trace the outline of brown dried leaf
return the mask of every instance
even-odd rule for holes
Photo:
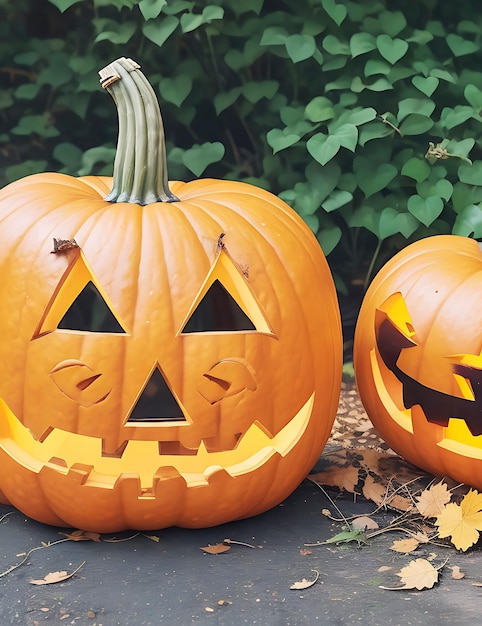
[[[425,589],[432,588],[438,580],[439,572],[427,559],[419,558],[412,561],[399,572],[396,575],[400,577],[402,583],[404,583],[402,587],[392,588],[381,586],[381,588],[390,590],[407,589],[416,589],[420,590]]]
[[[84,562],[70,574],[65,571],[60,571],[52,572],[48,574],[42,579],[30,579],[29,582],[35,585],[44,585],[57,583],[69,579],[86,563]]]
[[[465,577],[465,573],[461,571],[459,566],[451,566],[450,568],[452,571],[452,575],[450,576],[454,579],[462,579]]]
[[[414,551],[421,543],[416,539],[411,537],[411,538],[402,539],[394,541],[390,549],[397,552],[404,553],[409,553]]]
[[[364,484],[362,490],[363,495],[366,499],[374,502],[375,504],[380,505],[385,501],[386,493],[386,487],[379,482],[375,481],[371,475],[368,475],[365,479]]]
[[[75,541],[84,541],[89,540],[97,542],[101,542],[101,535],[98,533],[80,530],[75,530],[70,533],[64,532],[59,532],[60,535],[64,536],[70,540]]]
[[[313,551],[306,549],[300,549],[300,551],[299,551],[301,556],[307,556],[313,553],[311,552]]]
[[[222,543],[218,543],[220,544],[209,545],[204,547],[199,548],[202,550],[207,553],[215,555],[223,553],[228,551],[232,548],[231,547]]]
[[[373,448],[359,449],[358,452],[361,457],[361,463],[367,470],[377,474],[379,473],[379,463],[381,459],[386,459],[391,458],[394,456],[384,452]]]
[[[414,507],[412,501],[408,498],[406,498],[398,494],[394,494],[396,495],[390,496],[387,500],[387,505],[399,511],[406,512],[411,511]]]
[[[447,485],[440,481],[439,483],[432,485],[427,489],[424,490],[419,497],[417,497],[416,507],[420,514],[425,517],[435,517],[441,513],[451,498],[451,495]]]
[[[353,493],[358,482],[359,478],[359,469],[350,465],[345,466],[330,466],[321,472],[315,474],[311,474],[308,478],[317,484],[327,486],[333,486],[347,491]]]
[[[352,528],[356,530],[375,530],[379,528],[379,526],[377,522],[371,518],[367,516],[360,516],[353,519],[352,524]]]
[[[158,536],[154,535],[152,535],[144,534],[145,537],[151,540],[156,542],[160,542],[160,538]]]
[[[315,570],[311,571],[315,572],[315,576],[313,580],[308,580],[304,578],[300,581],[298,581],[294,583],[290,586],[290,589],[295,590],[301,590],[306,589],[314,585],[317,581],[319,577],[319,572]]]

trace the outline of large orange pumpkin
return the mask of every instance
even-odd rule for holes
[[[383,438],[394,450],[414,464],[438,476],[448,476],[482,490],[482,253],[476,240],[447,235],[427,238],[408,246],[388,262],[376,276],[363,301],[355,333],[354,350],[354,365],[360,397],[373,423]]]
[[[162,124],[154,92],[133,60],[119,59],[101,72],[102,81],[116,101],[119,113],[119,142],[113,177],[73,177],[52,173],[33,175],[8,185],[0,194],[0,353],[3,366],[0,383],[0,489],[7,500],[37,521],[105,532],[129,528],[146,529],[178,525],[188,527],[210,526],[263,512],[287,497],[311,469],[327,440],[335,417],[340,386],[342,359],[341,329],[335,289],[325,258],[312,232],[288,206],[267,191],[237,181],[205,180],[167,183]]]

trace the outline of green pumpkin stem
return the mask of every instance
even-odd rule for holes
[[[113,182],[113,189],[105,199],[111,202],[125,202],[144,205],[156,202],[175,202],[180,200],[169,190],[165,142],[163,124],[158,102],[153,89],[135,61],[125,58],[119,58],[100,71],[101,83],[113,98],[117,107],[119,123],[119,131],[117,149],[114,165]]]

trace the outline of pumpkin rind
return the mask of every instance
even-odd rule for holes
[[[356,328],[354,346],[354,367],[360,397],[371,420],[383,439],[400,455],[419,467],[438,476],[447,476],[482,490],[482,405],[477,383],[470,383],[479,379],[482,366],[481,352],[482,320],[480,313],[482,302],[482,253],[476,241],[462,237],[448,235],[431,237],[412,244],[393,257],[380,271],[369,288],[362,304]],[[388,333],[380,334],[381,324],[385,324]]]
[[[0,356],[6,368],[0,380],[0,493],[26,514],[42,522],[104,532],[171,526],[203,527],[263,512],[289,495],[311,469],[328,439],[338,404],[342,362],[341,327],[334,284],[320,246],[306,224],[287,205],[268,192],[243,183],[210,179],[168,183],[169,201],[138,203],[105,200],[115,183],[109,177],[72,177],[46,172],[14,182],[0,192],[0,332]],[[183,326],[211,273],[236,286],[241,303],[260,322],[260,330],[183,333]],[[83,332],[55,327],[61,311],[87,274],[118,321],[120,332]],[[186,417],[184,421],[129,421],[132,411],[153,370],[161,374]],[[232,372],[237,382],[228,394],[230,382],[219,381],[217,372]],[[74,243],[52,255],[52,238]]]

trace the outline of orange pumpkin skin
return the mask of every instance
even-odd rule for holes
[[[179,202],[142,205],[103,200],[112,187],[112,179],[103,177],[74,178],[61,174],[37,174],[11,184],[0,192],[0,355],[4,366],[0,382],[0,489],[6,499],[30,517],[45,523],[105,532],[172,526],[205,527],[257,514],[277,505],[297,487],[316,461],[329,435],[337,409],[342,367],[342,336],[335,289],[325,258],[309,228],[287,205],[266,191],[241,183],[208,179],[170,185]],[[183,329],[207,278],[218,274],[222,283],[232,279],[246,312],[258,320],[254,331],[184,333]],[[55,324],[69,298],[81,289],[85,277],[76,285],[76,273],[88,272],[124,330],[121,334],[58,329]],[[187,418],[182,422],[128,422],[133,408],[154,369],[160,371]],[[52,238],[74,239],[79,247],[52,254]],[[234,382],[218,380],[217,371],[234,371]]]
[[[400,455],[421,468],[437,476],[447,476],[482,490],[482,400],[479,388],[482,365],[481,348],[482,326],[482,253],[476,241],[462,237],[448,235],[431,237],[410,245],[392,258],[380,271],[368,289],[360,310],[354,341],[354,368],[360,397],[371,420],[383,439]]]

